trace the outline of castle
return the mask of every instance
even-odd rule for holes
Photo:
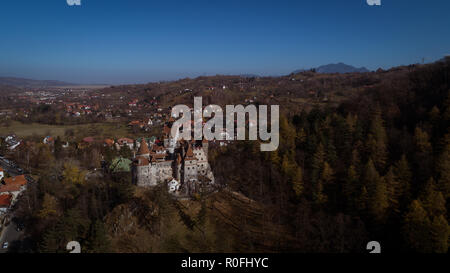
[[[208,161],[208,140],[198,141],[192,141],[178,140],[178,136],[171,137],[169,128],[166,124],[164,127],[164,138],[163,145],[152,144],[150,149],[145,137],[141,141],[137,153],[134,159],[133,170],[133,178],[137,186],[146,187],[152,187],[162,183],[168,183],[169,191],[175,195],[186,196],[190,196],[200,191],[202,186],[211,186],[214,182],[214,177]]]

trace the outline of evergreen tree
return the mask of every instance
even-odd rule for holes
[[[440,119],[440,111],[438,107],[436,106],[435,106],[430,110],[429,114],[429,118],[432,125],[435,126],[437,125]]]
[[[428,134],[424,131],[422,131],[420,127],[416,127],[414,136],[415,150],[414,161],[415,159],[415,166],[417,169],[419,180],[425,181],[431,175],[432,165],[432,147],[429,138]]]
[[[432,250],[436,253],[447,253],[448,251],[448,244],[450,233],[450,229],[447,221],[443,215],[439,215],[441,216],[435,216],[431,225]]]
[[[387,153],[387,135],[385,130],[384,123],[379,110],[377,110],[374,115],[372,120],[367,142],[367,147],[371,158],[372,158],[375,165],[379,170],[383,170],[385,166],[388,154]]]
[[[426,253],[431,252],[432,248],[430,234],[429,230],[430,228],[430,221],[425,210],[419,200],[414,200],[412,203],[408,212],[405,216],[403,230],[404,238],[406,243],[408,247],[415,251],[420,252],[424,252]]]
[[[332,142],[333,141],[328,141],[327,146],[326,160],[331,164],[335,164],[336,161],[338,157],[337,154],[336,149]]]
[[[352,131],[352,134],[355,130],[356,125],[357,121],[357,116],[350,113],[348,113],[346,117],[346,123],[351,133]]]
[[[353,149],[352,154],[351,163],[354,167],[356,171],[361,170],[361,162],[360,155],[358,149],[354,148],[356,149]]]
[[[367,164],[366,164],[363,176],[363,182],[366,187],[370,195],[374,192],[376,185],[381,181],[380,176],[375,167],[373,162],[370,158]]]
[[[297,167],[295,174],[292,181],[293,189],[297,197],[300,197],[303,193],[304,189],[303,180],[303,172],[301,166]]]
[[[405,155],[403,155],[399,161],[395,164],[394,171],[395,177],[397,178],[398,186],[398,195],[400,199],[400,205],[407,203],[410,200],[411,196],[410,190],[411,186],[410,187],[411,182],[412,174],[407,160]]]
[[[305,130],[303,129],[305,128],[301,128],[301,129],[297,131],[296,140],[298,145],[301,146],[305,144],[307,139],[307,135]]]
[[[430,178],[427,183],[424,190],[423,190],[421,195],[420,200],[423,205],[424,209],[427,211],[429,215],[438,216],[447,214],[446,213],[446,202],[444,198],[442,193],[436,190],[436,186],[433,178]]]
[[[85,238],[89,229],[90,222],[89,219],[82,217],[81,212],[75,209],[69,209],[66,213],[58,222],[54,227],[49,229],[44,233],[42,241],[39,248],[43,252],[48,252],[52,253],[57,252],[67,253],[66,246],[68,242],[73,241],[78,241],[81,243],[81,239]]]
[[[390,209],[395,213],[399,213],[399,184],[395,176],[393,167],[390,167],[387,173],[384,178],[384,181],[386,185],[387,194],[387,198]]]
[[[387,190],[385,181],[382,178],[375,186],[374,192],[371,198],[370,199],[370,211],[371,213],[374,217],[376,221],[382,221],[385,219],[387,211],[388,206],[389,206]]]
[[[110,240],[109,240],[105,226],[102,221],[97,220],[91,226],[90,234],[88,239],[87,248],[87,252],[90,253],[106,253],[110,252]]]
[[[279,151],[280,149],[281,154],[285,155],[287,154],[288,155],[290,160],[295,160],[295,151],[296,145],[295,143],[297,135],[296,131],[294,126],[290,124],[288,120],[285,116],[281,116],[280,119],[280,135],[284,136],[283,137],[283,141],[280,144]]]
[[[347,203],[351,208],[352,206],[354,201],[356,197],[356,195],[358,191],[358,187],[360,186],[359,182],[359,178],[356,171],[354,166],[352,164],[348,169],[347,173],[347,177],[343,188],[343,192],[346,197]]]
[[[290,160],[288,155],[286,153],[283,157],[282,163],[281,166],[281,170],[284,175],[289,178],[291,178],[295,175],[295,171],[296,167],[295,162]]]
[[[311,178],[313,183],[315,183],[320,179],[320,175],[325,161],[325,153],[323,145],[320,143],[317,148],[316,151],[313,156],[312,160],[312,164],[311,169],[312,167],[312,173]]]
[[[281,162],[279,155],[278,150],[277,150],[270,152],[270,162],[275,166],[279,166],[280,164],[280,160]]]
[[[369,198],[368,190],[367,190],[366,186],[363,186],[357,199],[357,208],[362,214],[363,215],[367,212],[368,208]]]
[[[313,196],[314,196],[315,203],[318,205],[322,205],[326,203],[327,201],[327,196],[324,194],[323,189],[323,185],[321,180],[318,180],[317,184],[316,182],[315,192]]]
[[[334,172],[333,170],[327,162],[324,162],[321,178],[325,185],[330,183],[334,178]]]
[[[446,144],[442,153],[439,158],[437,166],[438,168],[439,177],[438,184],[438,190],[441,191],[446,199],[450,198],[450,135],[446,135],[446,140],[447,144]]]

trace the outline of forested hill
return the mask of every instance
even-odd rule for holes
[[[255,104],[280,105],[280,110],[285,113],[299,113],[303,110],[310,110],[315,107],[336,107],[345,101],[385,83],[401,81],[406,77],[408,73],[423,66],[412,65],[399,67],[384,71],[379,69],[377,72],[361,73],[333,74],[323,74],[312,71],[305,71],[279,77],[260,77],[226,76],[222,75],[212,76],[204,76],[192,79],[188,78],[175,81],[132,85],[112,86],[100,91],[104,93],[117,94],[117,96],[134,96],[140,100],[149,101],[156,99],[162,107],[170,107],[179,104],[192,105],[194,96],[202,96],[204,105],[215,104],[223,106],[229,104],[244,104],[250,101]]]
[[[87,151],[74,148],[68,152],[53,152],[42,145],[31,160],[38,162],[43,174],[26,192],[23,202],[18,204],[17,216],[26,220],[27,232],[34,251],[53,252],[64,251],[68,241],[77,240],[83,245],[85,252],[358,252],[366,252],[366,244],[373,240],[379,241],[384,252],[448,252],[449,227],[450,167],[450,61],[426,65],[406,67],[363,75],[318,75],[302,73],[281,79],[252,79],[259,93],[279,92],[278,100],[286,100],[292,110],[280,118],[280,148],[272,153],[260,152],[258,142],[240,142],[224,147],[210,148],[209,158],[216,182],[227,188],[212,195],[199,195],[188,201],[173,200],[164,186],[148,189],[137,188],[131,184],[131,173],[108,173],[103,177],[84,181],[84,171],[74,164],[72,160],[87,161]],[[203,80],[223,84],[224,78],[216,77],[157,84],[109,88],[110,92],[136,91],[148,96],[160,96],[169,104],[175,101],[191,101],[196,92],[207,94],[208,90],[178,92]],[[327,94],[337,89],[344,93],[348,87],[352,95],[346,95],[334,104],[324,103],[316,97],[309,98],[313,102],[308,111],[293,99],[304,90],[293,88],[310,81]],[[248,95],[237,87],[211,94],[211,102],[222,97],[230,101],[237,101]],[[97,148],[109,159],[112,154],[102,145]],[[229,87],[238,78],[227,78]]]
[[[279,150],[270,154],[259,153],[256,144],[249,142],[228,149],[213,161],[213,168],[218,181],[265,205],[270,215],[266,222],[284,223],[286,236],[295,236],[299,251],[339,252],[359,251],[363,248],[361,238],[375,238],[380,241],[385,251],[447,252],[449,235],[450,159],[450,62],[441,62],[411,70],[405,77],[390,79],[342,104],[336,109],[324,108],[289,116],[281,120],[281,138]]]

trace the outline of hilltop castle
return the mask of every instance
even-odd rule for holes
[[[133,178],[137,186],[148,187],[156,186],[161,183],[168,183],[169,187],[169,192],[183,196],[189,196],[199,191],[201,186],[208,186],[214,183],[214,177],[208,161],[208,141],[191,141],[177,140],[178,136],[172,137],[170,134],[170,128],[165,125],[164,130],[165,137],[163,145],[153,144],[150,149],[145,137],[141,140],[138,151],[135,157],[133,167]]]

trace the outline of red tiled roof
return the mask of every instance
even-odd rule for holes
[[[186,155],[188,157],[193,157],[194,156],[191,145],[189,145],[188,148]]]
[[[164,147],[154,144],[151,149],[152,151],[152,153],[154,153],[158,151],[163,151],[165,150]]]
[[[114,140],[110,139],[105,139],[104,142],[106,144],[109,146],[112,146],[114,144]]]
[[[164,154],[154,154],[153,157],[157,159],[163,159],[167,156]]]
[[[128,124],[131,125],[140,125],[140,121],[134,120],[136,121],[132,121]]]
[[[94,142],[94,138],[92,137],[87,137],[83,138],[83,141],[89,143],[90,143]]]
[[[12,195],[10,194],[2,194],[4,195],[0,195],[0,207],[5,208],[6,206],[6,208],[10,206],[12,199]]]
[[[134,140],[133,139],[125,138],[121,138],[117,141],[121,144],[128,143],[134,143]]]
[[[143,155],[148,154],[150,153],[147,142],[146,142],[144,138],[143,137],[137,154],[139,155]]]
[[[9,178],[5,178],[4,181],[5,184],[1,184],[0,187],[0,193],[3,192],[10,192],[19,191],[21,187],[27,184],[27,181],[24,175],[19,175],[21,176],[17,176]]]

